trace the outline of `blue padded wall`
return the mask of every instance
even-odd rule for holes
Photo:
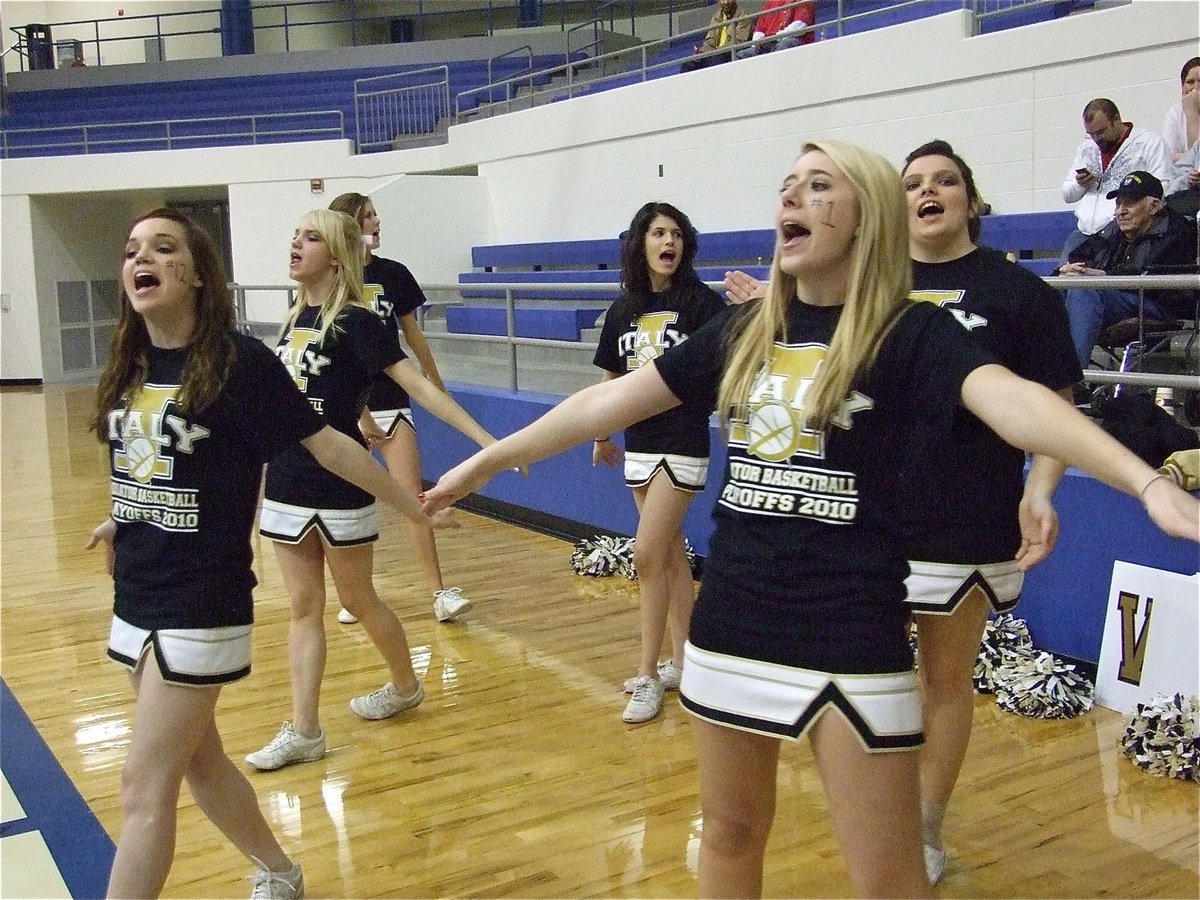
[[[1200,552],[1194,544],[1162,535],[1149,520],[1137,500],[1116,491],[1080,472],[1068,471],[1054,500],[1061,520],[1061,536],[1054,552],[1028,575],[1017,615],[1027,620],[1037,648],[1093,663],[1098,662],[1113,560],[1122,560],[1190,575],[1200,569]],[[636,510],[620,469],[591,468],[591,444],[585,444],[531,467],[528,480],[513,472],[502,473],[480,492],[482,496],[623,534],[634,534],[637,522]],[[452,391],[458,402],[490,432],[499,438],[529,423],[563,399],[553,395],[454,385]],[[475,451],[474,444],[418,407],[414,408],[425,480],[435,481],[443,472]],[[707,555],[712,526],[711,517],[725,462],[724,449],[714,426],[709,485],[693,502],[685,521],[685,532],[698,554]],[[564,543],[563,566],[569,565],[569,549]]]

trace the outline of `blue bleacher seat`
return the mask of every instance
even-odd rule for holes
[[[514,309],[516,335],[520,337],[580,341],[582,329],[594,327],[603,310],[598,308],[554,307],[518,307]],[[507,335],[507,311],[503,306],[462,306],[446,307],[446,329],[453,333]]]

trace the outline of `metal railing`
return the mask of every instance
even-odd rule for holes
[[[510,391],[520,391],[520,375],[517,350],[521,347],[558,348],[594,351],[597,343],[520,337],[516,333],[516,306],[518,297],[532,290],[540,292],[554,291],[566,299],[584,293],[591,299],[598,293],[615,298],[621,293],[618,283],[536,282],[504,282],[500,272],[495,282],[471,282],[470,290],[503,291],[506,320],[506,334],[492,335],[447,332],[436,334],[437,340],[477,345],[503,345],[507,347],[507,380]],[[1137,276],[1060,276],[1043,279],[1052,286],[1061,289],[1080,286],[1103,287],[1142,291],[1192,289],[1200,291],[1200,274],[1191,275]],[[1200,391],[1200,374],[1127,372],[1087,369],[1084,374],[1085,381]],[[239,325],[244,331],[261,337],[274,335],[284,316],[273,322],[255,321],[247,318],[246,291],[278,291],[287,293],[286,310],[294,300],[296,285],[242,285],[231,282],[229,287],[234,293]],[[430,295],[449,294],[458,299],[429,301],[432,307],[462,305],[461,292],[464,287],[462,283],[424,283],[421,288]],[[723,282],[707,282],[708,286],[719,292],[724,290]],[[426,307],[417,310],[423,325]]]
[[[55,126],[0,131],[0,158],[15,158],[21,156],[56,155],[60,153],[83,154],[115,152],[112,148],[119,147],[123,150],[171,150],[233,145],[239,143],[257,144],[282,142],[288,140],[326,140],[347,138],[343,113],[336,109],[309,112],[273,113],[243,116],[131,121],[96,124]]]
[[[1053,276],[1043,279],[1050,285],[1059,290],[1079,287],[1137,292],[1139,298],[1138,339],[1126,348],[1125,362],[1132,361],[1153,349],[1148,343],[1145,328],[1144,302],[1146,291],[1175,290],[1188,290],[1200,292],[1200,274],[1181,274],[1177,275],[1105,276]],[[1178,374],[1085,369],[1083,375],[1085,381],[1092,383],[1171,388],[1191,390],[1200,390],[1200,360],[1198,360],[1197,374]],[[1196,326],[1184,330],[1189,336],[1184,352],[1184,358],[1189,360],[1196,343]],[[1159,338],[1157,344],[1170,343]]]
[[[651,64],[650,58],[684,40],[693,39],[699,44],[710,29],[710,23],[675,34],[666,38],[579,59],[573,59],[571,54],[600,46],[599,31],[594,41],[582,47],[572,48],[568,31],[568,53],[562,65],[558,65],[516,78],[507,78],[484,87],[462,92],[461,96],[470,97],[487,92],[493,88],[503,88],[503,99],[495,100],[479,103],[460,103],[456,94],[456,124],[476,115],[493,115],[512,111],[516,102],[518,82],[531,85],[520,98],[520,108],[566,99],[603,88],[606,83],[633,78],[642,81],[679,69],[680,60],[676,59]],[[823,22],[803,29],[797,33],[826,33],[833,23],[842,34],[843,23],[864,20],[902,8],[918,6],[929,0],[908,0],[887,8],[849,16],[845,15],[840,2],[836,23]],[[699,58],[720,56],[752,45],[753,41],[729,44],[721,49],[699,54]],[[727,20],[731,26],[756,20],[760,13],[754,12]],[[777,9],[782,10],[800,7],[811,0],[796,0]],[[598,28],[598,22],[584,22],[574,28]],[[585,71],[593,77],[581,77]]]
[[[448,66],[442,65],[413,71],[356,80],[354,84],[355,140],[358,151],[382,148],[391,149],[402,144],[426,138],[437,131],[440,120],[448,118],[451,113]]]
[[[336,26],[349,26],[349,46],[389,43],[391,24],[395,19],[411,20],[413,37],[424,41],[430,32],[444,31],[460,33],[464,22],[471,31],[477,27],[489,34],[524,24],[557,23],[561,30],[581,19],[591,20],[599,15],[597,10],[618,1],[634,5],[634,0],[542,0],[542,22],[521,23],[515,0],[479,0],[475,6],[467,3],[450,10],[436,0],[416,0],[415,9],[409,3],[404,10],[363,14],[357,0],[291,0],[283,3],[254,3],[252,26],[254,35],[280,34],[284,52],[291,50],[294,37],[308,28]],[[221,57],[221,8],[216,5],[207,9],[48,22],[56,41],[64,39],[81,43],[87,66],[105,66],[104,48],[131,42],[142,46],[147,39],[161,43],[168,38],[192,37],[211,47],[210,52],[190,55]],[[8,27],[18,37],[14,45],[21,59],[21,69],[27,69],[30,55],[23,24]],[[689,7],[695,0],[666,0],[667,15],[673,18],[677,11]],[[656,6],[644,1],[642,6]]]

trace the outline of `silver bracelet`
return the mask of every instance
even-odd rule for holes
[[[1160,480],[1169,480],[1168,474],[1160,473],[1156,473],[1146,484],[1139,493],[1139,498],[1144,507],[1146,503],[1145,495],[1151,485]]]

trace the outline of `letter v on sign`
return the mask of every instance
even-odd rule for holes
[[[1117,604],[1120,614],[1121,642],[1121,659],[1117,674],[1118,681],[1134,685],[1140,685],[1146,654],[1154,599],[1147,596],[1145,614],[1139,632],[1136,619],[1141,596],[1125,591],[1120,591]]]

